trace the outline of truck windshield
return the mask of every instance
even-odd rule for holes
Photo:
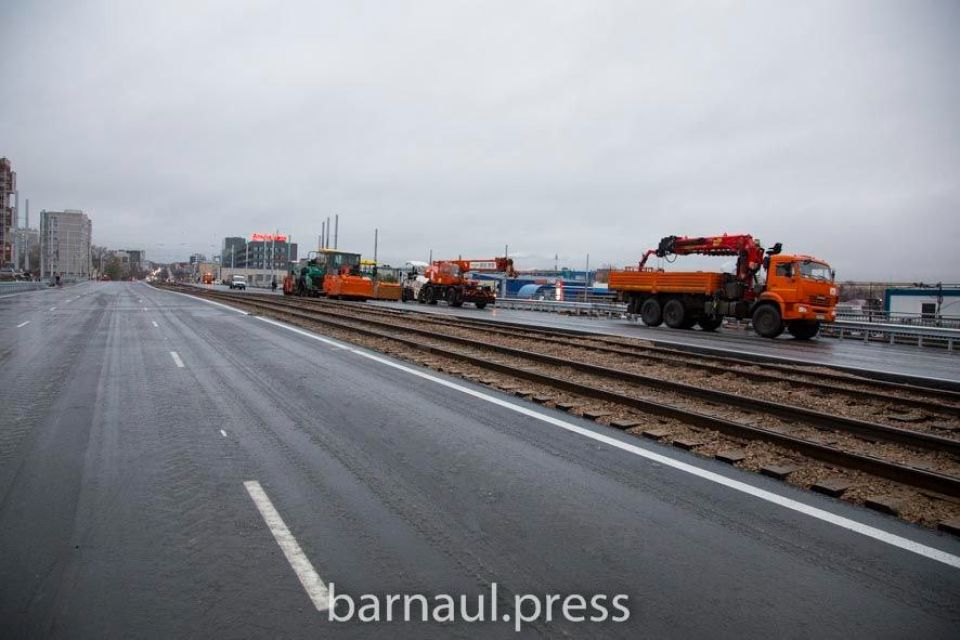
[[[800,272],[802,277],[817,280],[832,281],[832,275],[830,267],[826,264],[810,261],[800,261]]]

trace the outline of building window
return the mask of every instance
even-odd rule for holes
[[[921,314],[923,318],[934,318],[936,315],[936,303],[921,303]]]

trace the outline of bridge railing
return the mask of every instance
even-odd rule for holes
[[[953,351],[960,342],[960,328],[929,326],[917,324],[884,323],[839,317],[836,322],[823,325],[820,336],[841,339],[855,339],[867,342],[883,342],[891,344],[910,344],[918,346],[938,346]],[[627,317],[626,305],[618,302],[591,302],[517,299],[513,298],[502,298],[497,300],[496,307],[507,309],[559,313],[569,315],[596,317]],[[739,323],[743,326],[749,323]]]

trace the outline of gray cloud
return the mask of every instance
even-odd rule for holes
[[[571,264],[630,263],[663,235],[744,232],[831,260],[842,278],[959,280],[960,127],[957,73],[960,4],[943,2],[686,3],[582,2],[121,3],[25,2],[8,7],[0,31],[0,74],[4,89],[0,118],[0,153],[12,159],[32,208],[80,207],[94,219],[95,241],[112,246],[145,246],[153,259],[181,259],[193,251],[214,253],[223,235],[280,229],[305,244],[315,243],[323,217],[341,214],[341,245],[370,253],[374,226],[381,228],[381,258],[396,263],[428,254],[491,256],[509,244],[527,266],[550,265],[555,252]]]

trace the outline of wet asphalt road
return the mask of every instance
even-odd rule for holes
[[[93,283],[0,299],[0,637],[515,637],[512,624],[454,625],[330,623],[314,607],[242,483],[258,480],[321,578],[347,593],[481,594],[497,581],[505,608],[517,593],[628,594],[632,618],[624,624],[532,622],[519,637],[956,637],[960,631],[960,569],[837,526],[510,409],[523,402],[459,382],[463,387],[496,397],[504,407],[347,350],[191,298],[128,283]],[[957,556],[959,540],[924,530],[538,407],[531,410],[801,502]]]

